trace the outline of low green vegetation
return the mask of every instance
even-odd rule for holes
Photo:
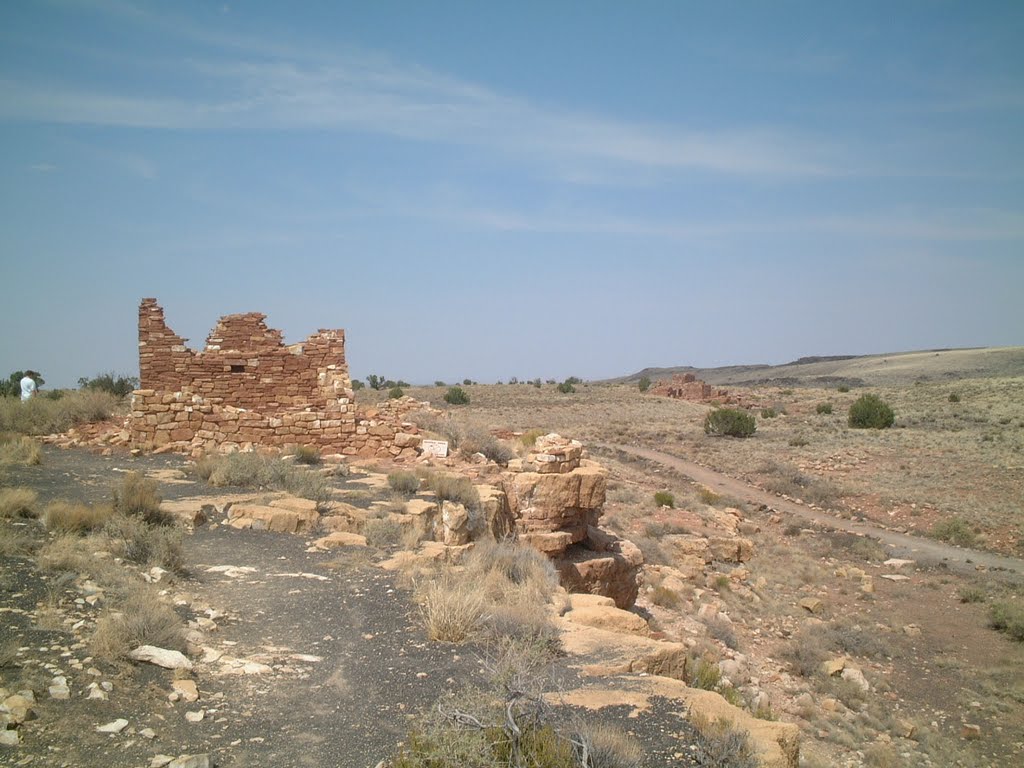
[[[656,506],[674,508],[675,502],[673,494],[667,491],[659,491],[654,494],[654,501]]]
[[[639,391],[643,393],[647,392],[651,386],[652,383],[649,377],[644,376],[639,380],[638,385]]]
[[[465,405],[470,403],[470,398],[467,392],[460,386],[451,386],[445,394],[443,399],[450,405]]]
[[[401,470],[388,473],[387,479],[390,488],[397,493],[406,496],[411,496],[418,492],[420,485],[420,478],[412,472]]]
[[[861,396],[850,407],[848,415],[848,423],[851,428],[858,428],[885,429],[893,425],[895,418],[894,410],[877,395],[869,393]]]
[[[932,527],[930,535],[935,538],[956,545],[968,547],[975,545],[977,541],[977,535],[971,523],[962,517],[954,516],[936,522]]]
[[[1012,639],[1018,642],[1024,642],[1024,609],[1019,605],[1006,601],[1000,601],[992,604],[989,614],[989,623],[992,628],[1004,633]]]
[[[117,397],[124,397],[139,387],[139,378],[107,372],[91,377],[83,377],[78,380],[79,389],[85,389],[106,392]]]
[[[829,415],[833,413],[833,406],[831,402],[826,402],[817,404],[816,409],[817,414],[825,415]]]
[[[24,402],[15,397],[0,397],[0,433],[9,432],[24,435],[44,435],[63,432],[77,424],[105,421],[126,407],[121,398],[100,390],[70,391],[58,399],[38,395]]]
[[[574,385],[571,381],[567,380],[558,384],[556,388],[560,393],[567,394],[575,393],[576,389]]]
[[[715,436],[728,436],[742,438],[752,436],[756,431],[756,421],[753,415],[739,409],[723,408],[717,408],[705,416],[704,427],[705,434]]]

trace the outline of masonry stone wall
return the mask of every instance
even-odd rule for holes
[[[324,451],[369,457],[414,456],[419,440],[402,420],[409,410],[420,405],[409,399],[357,413],[345,355],[344,330],[320,330],[299,344],[285,346],[281,332],[267,327],[262,313],[231,314],[220,319],[201,351],[194,351],[166,325],[163,311],[154,298],[142,299],[139,310],[140,389],[135,391],[129,425],[131,444],[152,450],[202,451],[314,445]]]

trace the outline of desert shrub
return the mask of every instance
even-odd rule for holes
[[[118,557],[141,566],[159,566],[176,573],[183,573],[185,569],[182,531],[179,527],[165,524],[155,525],[146,523],[142,518],[129,516],[122,514],[115,514],[106,521],[102,529],[109,542],[108,549]]]
[[[1019,642],[1024,642],[1024,609],[1017,605],[1004,601],[994,603],[990,608],[989,617],[989,623],[991,627],[1006,634],[1012,639]]]
[[[702,486],[698,491],[698,497],[701,502],[709,506],[713,506],[721,501],[721,496],[711,489],[705,486]]]
[[[960,589],[959,596],[960,603],[981,603],[986,601],[986,594],[982,589],[971,587]]]
[[[817,404],[816,409],[816,414],[823,414],[827,415],[833,413],[833,405],[829,402]]]
[[[462,405],[469,404],[470,400],[469,396],[463,388],[459,386],[453,386],[448,389],[443,398],[449,405]]]
[[[477,543],[466,564],[466,572],[471,575],[475,574],[486,580],[491,574],[497,574],[506,582],[520,592],[525,592],[529,599],[545,603],[559,583],[557,573],[549,558],[529,546],[506,541],[498,542],[488,539],[484,539]],[[502,591],[507,591],[503,584]]]
[[[36,516],[36,503],[39,495],[33,490],[26,488],[2,488],[0,492],[0,518],[28,518]]]
[[[89,505],[64,501],[53,501],[45,507],[42,516],[43,523],[48,530],[60,533],[84,533],[101,528],[114,513],[113,507],[105,505]]]
[[[692,753],[697,765],[709,768],[758,768],[760,762],[747,732],[733,728],[730,722],[724,719],[711,723],[698,718],[694,723],[697,731]]]
[[[63,432],[76,424],[108,420],[118,409],[123,407],[120,399],[106,392],[86,390],[70,392],[57,400],[39,395],[23,402],[16,398],[0,398],[0,432],[7,431],[28,435],[41,435]]]
[[[973,546],[976,542],[976,532],[970,523],[965,518],[954,516],[937,522],[931,528],[930,535],[935,538],[956,545],[968,547]]]
[[[808,678],[816,676],[820,673],[822,663],[829,658],[828,643],[823,631],[813,628],[805,628],[793,638],[783,650],[781,656],[784,660],[788,661],[797,675]]]
[[[0,465],[19,465],[32,466],[39,465],[42,460],[42,451],[39,443],[28,437],[7,432],[0,435]]]
[[[150,645],[184,652],[186,648],[184,626],[181,619],[170,606],[160,600],[152,589],[139,585],[131,589],[125,597],[101,616],[97,622],[95,632],[90,643],[91,652],[101,658],[112,661],[125,658],[130,651],[142,645]]]
[[[768,407],[770,408],[762,408],[761,413],[762,418],[768,419],[773,418],[777,416],[777,412],[774,408]]]
[[[380,549],[389,549],[394,547],[402,540],[404,531],[400,523],[390,518],[381,518],[379,519],[369,519],[363,524],[362,534],[366,539],[368,545]]]
[[[672,493],[667,491],[659,491],[654,494],[654,502],[657,507],[665,507],[674,508],[674,497]]]
[[[619,727],[614,725],[581,723],[576,729],[574,736],[576,758],[582,762],[582,755],[586,754],[589,768],[641,768],[644,763],[644,753],[638,742]]]
[[[557,385],[556,389],[561,393],[568,394],[575,393],[576,391],[574,384],[568,379]]]
[[[696,663],[687,665],[687,684],[692,687],[707,690],[716,690],[721,681],[721,673],[716,662],[701,658]]]
[[[863,428],[884,429],[890,427],[894,423],[895,417],[892,408],[876,395],[871,393],[860,396],[850,407],[848,415],[848,425],[853,428]]]
[[[462,504],[468,509],[478,509],[480,505],[480,499],[479,494],[469,478],[465,476],[443,473],[437,473],[427,477],[429,487],[439,501],[451,501]]]
[[[831,644],[837,650],[849,655],[875,659],[893,655],[893,648],[875,632],[856,625],[852,626],[840,623],[830,626],[822,635],[823,639]]]
[[[489,432],[481,428],[473,428],[466,431],[460,444],[460,451],[467,456],[478,453],[499,464],[505,465],[516,456],[512,448]]]
[[[405,393],[402,388],[398,386],[394,386],[389,389],[388,395],[389,399],[399,399],[403,397]]]
[[[836,390],[840,393],[847,393],[850,391],[850,387],[846,385],[839,385]]]
[[[486,606],[485,598],[475,585],[467,580],[448,575],[428,582],[420,591],[421,612],[430,640],[457,643],[465,642],[478,633],[483,625]]]
[[[959,403],[961,399],[959,395],[955,393],[950,393],[948,397],[948,402],[953,403]]]
[[[366,385],[360,380],[351,380],[351,384],[353,392],[364,389]]]
[[[78,388],[105,392],[118,397],[123,397],[129,394],[138,387],[139,382],[138,378],[124,375],[117,375],[112,372],[97,374],[94,378],[83,377],[78,380]]]
[[[199,459],[191,470],[199,477],[214,487],[237,487],[274,490],[283,490],[291,494],[312,500],[323,506],[331,498],[331,490],[327,479],[319,473],[293,464],[275,456],[265,456],[256,452],[238,452],[234,453],[206,456]]]
[[[389,486],[394,492],[409,496],[414,494],[419,490],[420,484],[420,479],[414,473],[406,471],[396,471],[388,474],[387,478]]]
[[[704,622],[710,636],[732,650],[737,650],[739,646],[738,638],[731,623],[717,617]]]
[[[654,588],[650,598],[653,604],[669,609],[677,609],[683,605],[684,601],[682,596],[676,591],[664,586],[660,585]]]
[[[174,523],[174,516],[160,510],[161,499],[157,493],[157,481],[146,478],[137,472],[128,472],[113,489],[113,505],[116,512],[122,515],[140,517],[146,524],[157,525],[168,525]]]
[[[23,526],[3,525],[0,529],[0,557],[26,556],[31,554],[39,547],[39,539]]]
[[[756,430],[756,424],[754,416],[741,410],[726,408],[719,408],[707,414],[704,423],[704,430],[706,434],[716,436],[748,437],[754,434]]]
[[[534,428],[524,432],[520,439],[523,446],[528,449],[534,447],[537,439],[543,435],[547,434],[545,430],[538,428]]]
[[[296,463],[311,466],[322,464],[322,458],[319,447],[312,445],[300,445],[293,448],[292,455]]]
[[[652,383],[649,377],[644,376],[639,380],[638,385],[639,390],[642,394],[648,391]]]

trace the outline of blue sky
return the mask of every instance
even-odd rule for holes
[[[0,238],[7,332],[0,337],[0,369],[37,368],[56,387],[105,370],[137,371],[136,312],[141,297],[157,296],[171,326],[198,348],[221,314],[259,310],[291,343],[322,327],[346,329],[353,376],[375,372],[412,381],[620,375],[650,366],[783,362],[810,354],[852,354],[938,347],[1024,345],[1024,3],[620,2],[221,2],[48,1],[0,5]]]

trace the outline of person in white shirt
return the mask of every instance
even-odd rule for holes
[[[26,401],[32,398],[36,393],[37,389],[37,385],[34,378],[37,374],[33,371],[27,371],[20,381],[21,393],[21,400]]]

